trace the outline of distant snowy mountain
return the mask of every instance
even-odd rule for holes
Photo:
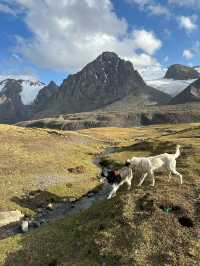
[[[14,90],[15,84],[19,87],[21,87],[20,92],[21,100],[24,105],[29,105],[33,103],[37,96],[39,92],[45,85],[45,84],[41,82],[34,78],[35,77],[29,76],[20,75],[18,76],[11,75],[7,76],[0,76],[0,93],[2,94],[6,91],[8,83],[9,85],[11,80],[12,81],[13,87]]]
[[[148,85],[168,94],[169,94],[174,97],[175,96],[177,95],[190,85],[192,83],[197,79],[187,80],[179,80],[167,79],[161,78],[163,79],[149,80],[146,81],[147,85]]]
[[[182,79],[164,78],[164,75],[166,78],[166,73],[175,66],[179,66],[179,68],[183,67],[185,66],[177,65],[169,66],[169,69],[168,69],[164,68],[157,67],[145,69],[142,73],[144,79],[148,86],[149,86],[153,87],[174,97],[180,93],[192,83],[197,79]],[[200,66],[195,66],[194,69],[200,73]],[[180,76],[183,73],[178,68]],[[187,67],[189,68],[184,67],[187,69],[191,70],[192,68]],[[147,76],[146,72],[147,73],[149,74]]]
[[[194,69],[200,73],[200,66],[195,66]]]

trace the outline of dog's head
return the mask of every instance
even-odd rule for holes
[[[138,162],[137,157],[132,157],[134,158],[128,159],[126,160],[125,165],[125,166],[130,167],[131,167],[132,171],[133,170],[137,167]]]
[[[101,182],[104,183],[112,184],[116,183],[120,183],[122,178],[121,178],[120,174],[118,170],[115,170],[104,168],[103,167],[100,179]]]

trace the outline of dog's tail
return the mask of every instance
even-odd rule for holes
[[[180,154],[180,147],[182,146],[178,145],[176,146],[175,159],[176,159],[180,156],[181,152]]]

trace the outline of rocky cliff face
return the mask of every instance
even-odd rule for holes
[[[34,112],[37,112],[42,110],[48,102],[49,99],[58,91],[59,87],[55,82],[51,81],[48,85],[42,88],[39,92],[33,104]]]
[[[191,67],[186,66],[178,64],[176,64],[171,66],[170,66],[165,76],[165,79],[183,80],[196,79],[198,79],[200,77],[200,73],[195,69]]]
[[[13,79],[9,79],[4,81],[0,82],[0,85],[2,89],[0,93],[0,121],[6,123],[14,123],[14,122],[22,120],[26,118],[25,113],[26,115],[26,108],[21,99],[20,94],[22,90],[21,83],[20,81],[12,80]]]
[[[9,78],[4,80],[0,81],[0,123],[14,123],[18,121],[28,119],[32,114],[32,103],[38,92],[44,85],[44,84],[38,81],[15,79]]]
[[[179,104],[193,102],[200,102],[200,77],[199,79],[190,85],[182,92],[175,97],[169,102],[172,104]]]
[[[129,96],[134,97],[132,103],[135,104],[143,102],[153,104],[169,101],[170,97],[165,94],[147,86],[137,71],[133,67],[132,63],[119,58],[115,53],[109,52],[105,52],[95,60],[89,64],[76,74],[69,76],[63,83],[55,95],[51,98],[44,111],[36,116],[49,116],[61,113],[72,113],[90,111],[104,107],[114,103],[114,102],[122,100]]]

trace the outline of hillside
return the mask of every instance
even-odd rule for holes
[[[140,108],[135,107],[127,104],[126,105],[122,102],[116,102],[116,103],[101,109],[95,112],[90,112],[70,114],[66,114],[49,118],[39,119],[21,122],[17,123],[18,126],[32,128],[48,128],[62,130],[76,130],[89,128],[110,127],[134,127],[151,125],[156,124],[165,124],[169,123],[174,124],[183,123],[200,122],[200,107],[198,103],[174,105],[152,106],[145,106],[141,104]],[[131,101],[131,99],[127,99],[127,102]]]
[[[134,106],[147,105],[167,103],[171,98],[169,95],[147,86],[141,76],[133,67],[131,62],[121,59],[117,54],[110,52],[105,52],[99,56],[92,62],[87,65],[78,73],[68,76],[68,78],[64,80],[59,89],[49,100],[41,112],[35,114],[33,118],[49,117],[60,114],[67,113],[74,113],[91,111],[108,106],[116,102],[124,102],[125,106],[127,102],[127,98],[131,98],[131,105]]]
[[[198,79],[191,84],[184,90],[170,101],[171,104],[180,104],[192,102],[199,102],[200,100],[200,79]]]
[[[167,79],[181,80],[198,79],[200,76],[200,74],[195,68],[178,64],[174,64],[169,67],[166,73],[164,78]]]
[[[11,140],[18,141],[18,147],[25,151],[29,145],[15,136],[34,136],[31,146],[31,152],[35,151],[34,156],[29,162],[34,162],[40,146],[44,149],[47,138],[55,152],[55,158],[48,146],[48,165],[55,169],[66,163],[71,159],[71,165],[76,157],[72,158],[74,153],[73,146],[79,145],[76,155],[85,154],[81,162],[89,167],[82,178],[86,180],[87,173],[96,180],[95,175],[98,171],[96,167],[91,164],[97,146],[101,143],[99,151],[103,149],[102,142],[104,143],[104,148],[111,146],[115,147],[110,154],[104,155],[100,161],[105,165],[111,163],[118,166],[123,165],[125,159],[131,156],[152,155],[164,152],[174,152],[177,143],[182,145],[181,156],[178,160],[177,168],[183,175],[184,184],[180,186],[179,181],[175,176],[169,183],[166,173],[159,173],[156,177],[156,184],[154,188],[149,187],[151,180],[147,179],[141,188],[137,188],[138,179],[135,175],[131,191],[127,193],[127,188],[123,187],[114,199],[102,201],[94,204],[91,208],[72,217],[50,222],[25,234],[20,234],[0,241],[0,265],[19,266],[70,265],[132,265],[139,266],[148,265],[152,266],[159,265],[177,265],[199,265],[200,254],[199,193],[198,185],[199,181],[199,160],[200,144],[199,140],[200,124],[185,124],[174,127],[169,125],[130,129],[107,128],[83,130],[76,133],[53,131],[12,127],[0,128],[2,137],[4,132],[9,132],[7,145],[8,149],[4,149],[4,154],[11,150],[12,144]],[[65,151],[65,163],[60,165],[57,150]],[[12,175],[8,173],[6,180],[4,178],[4,192],[9,186],[9,181]],[[24,179],[22,186],[27,187],[31,190],[28,179]],[[16,163],[17,154],[13,153],[12,162]],[[66,197],[66,191],[58,196],[62,199]],[[88,191],[88,183],[84,182],[83,186]],[[87,148],[81,153],[87,139]],[[72,146],[68,147],[72,140],[76,140]],[[72,180],[71,191],[75,190]],[[66,153],[66,149],[71,149],[70,153]],[[44,154],[40,159],[43,163]],[[41,140],[36,140],[39,134]],[[29,198],[31,204],[34,199]],[[13,188],[17,188],[13,182]],[[42,180],[47,182],[46,177]],[[63,148],[56,146],[60,144]],[[23,195],[19,193],[19,198]],[[33,169],[33,165],[29,170]],[[54,192],[56,196],[58,192]]]

